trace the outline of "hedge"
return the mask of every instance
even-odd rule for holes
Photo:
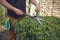
[[[39,24],[36,20],[32,19],[32,18],[26,17],[23,19],[17,22],[16,20],[13,25],[14,25],[15,30],[17,34],[17,37],[19,40],[60,40],[60,19],[57,18],[55,17],[49,17],[48,15],[47,17],[41,17],[42,19],[46,21],[42,21],[42,25]],[[47,21],[49,21],[47,22]],[[50,22],[48,23],[48,22]]]

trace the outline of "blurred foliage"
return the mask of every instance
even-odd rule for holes
[[[47,16],[48,17],[41,17],[41,18],[46,21],[42,21],[42,24],[44,25],[40,25],[36,20],[32,19],[33,18],[26,17],[23,19],[19,21],[15,21],[13,24],[16,32],[17,34],[18,39],[21,40],[60,40],[60,19],[59,19],[55,17],[51,17]],[[45,22],[48,21],[50,23]]]
[[[6,9],[2,6],[0,6],[0,25],[4,25],[3,24],[6,18]]]

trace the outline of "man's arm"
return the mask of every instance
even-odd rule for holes
[[[7,8],[8,9],[14,12],[18,15],[22,15],[23,13],[23,11],[14,7],[5,0],[0,0],[0,4]],[[11,0],[11,1],[12,1],[13,0]]]
[[[14,11],[16,8],[11,5],[5,0],[1,0],[1,4],[7,8],[8,9]]]
[[[30,0],[30,2],[34,4],[36,7],[36,11],[39,12],[40,10],[40,6],[37,2],[36,0]]]
[[[35,1],[37,0],[31,0],[29,1],[35,5],[35,6],[40,5]]]

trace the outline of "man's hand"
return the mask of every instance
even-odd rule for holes
[[[21,10],[16,8],[14,12],[18,15],[22,15],[21,16],[25,13]]]
[[[36,5],[36,12],[39,12],[40,10],[40,6],[38,5]]]
[[[40,11],[40,7],[38,3],[37,4],[37,0],[30,0],[30,2],[34,4],[36,7],[36,11],[39,12]]]

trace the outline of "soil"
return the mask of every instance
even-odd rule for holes
[[[0,40],[9,40],[9,31],[7,30],[0,32]]]

